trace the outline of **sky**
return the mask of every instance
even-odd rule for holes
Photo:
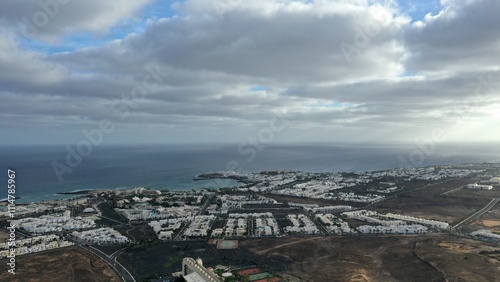
[[[212,143],[253,142],[261,145],[276,142],[420,142],[437,139],[456,142],[500,142],[500,20],[500,0],[426,0],[422,1],[332,0],[188,0],[181,1],[127,0],[102,1],[98,0],[2,0],[0,6],[0,145],[39,144],[74,144],[87,139],[93,144],[192,143]]]

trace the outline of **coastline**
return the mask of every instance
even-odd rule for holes
[[[417,148],[413,145],[391,147],[378,145],[365,147],[332,145],[325,144],[318,147],[281,145],[269,146],[264,154],[259,154],[257,158],[250,162],[232,146],[219,147],[210,146],[194,151],[187,147],[151,147],[133,146],[124,148],[115,146],[99,148],[71,174],[66,174],[63,181],[58,181],[50,165],[53,160],[60,160],[60,147],[38,147],[0,148],[1,159],[19,173],[19,179],[17,196],[21,197],[19,204],[72,197],[79,194],[74,191],[85,190],[96,190],[131,189],[135,187],[143,187],[155,189],[167,189],[171,191],[189,191],[205,188],[229,187],[242,184],[235,178],[215,179],[215,177],[205,177],[201,180],[202,175],[208,176],[215,171],[225,171],[229,160],[234,161],[240,165],[235,169],[240,172],[257,172],[275,170],[323,172],[356,172],[391,169],[401,164],[398,157],[405,157]],[[500,158],[498,146],[490,147],[479,146],[473,147],[442,146],[433,154],[427,157],[417,166],[438,165],[453,165],[463,163],[473,163],[492,162]]]
[[[192,179],[188,182],[177,183],[177,185],[150,185],[108,188],[104,187],[97,189],[74,189],[70,191],[64,191],[41,194],[42,193],[37,193],[25,194],[18,196],[19,200],[15,201],[19,204],[39,203],[43,201],[48,201],[69,199],[81,196],[89,195],[94,192],[101,191],[130,190],[139,187],[143,187],[152,189],[176,191],[192,191],[193,189],[197,190],[207,188],[224,188],[238,186],[242,183],[232,179],[213,179],[202,179],[196,180]],[[168,188],[172,186],[179,188]],[[209,185],[202,185],[204,184],[211,184]]]

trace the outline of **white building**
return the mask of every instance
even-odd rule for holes
[[[129,242],[129,239],[117,231],[111,228],[107,227],[105,228],[101,228],[79,232],[77,231],[72,232],[71,235],[74,237],[88,242],[100,244],[121,244]]]
[[[481,185],[476,183],[474,184],[469,184],[465,187],[468,189],[481,190],[492,190],[493,188],[493,186],[491,185]]]
[[[94,221],[90,219],[83,219],[80,217],[54,216],[49,215],[45,215],[37,218],[25,218],[14,221],[15,225],[33,234],[41,234],[53,232],[59,232],[65,230],[75,230],[86,229],[95,227]]]
[[[500,184],[500,177],[492,177],[489,181],[490,184],[494,184],[496,185]]]
[[[287,226],[284,228],[285,232],[292,233],[312,234],[316,234],[320,232],[319,231],[316,226],[306,215],[302,214],[289,214],[288,213],[287,218],[292,222],[293,226]]]
[[[413,225],[409,225],[387,226],[373,226],[363,225],[358,227],[357,230],[362,233],[369,234],[414,234],[423,233],[427,232],[427,227],[422,225],[414,224]]]
[[[190,224],[185,230],[183,234],[183,236],[188,237],[204,237],[208,235],[208,230],[209,230],[212,223],[215,219],[215,215],[198,215],[193,218]]]
[[[486,237],[491,239],[500,240],[500,234],[495,234],[488,230],[483,229],[481,230],[475,231],[470,234],[473,236]]]
[[[349,218],[353,218],[359,220],[376,224],[392,228],[399,226],[403,228],[407,227],[406,223],[429,226],[433,228],[445,230],[449,228],[449,224],[445,222],[414,217],[396,214],[388,213],[384,215],[380,214],[374,211],[360,210],[358,211],[345,212],[342,214]],[[396,219],[394,220],[387,220],[389,219]]]
[[[32,253],[58,248],[60,248],[73,245],[73,243],[68,241],[62,240],[59,236],[55,235],[41,235],[43,236],[32,237],[20,240],[16,240],[16,244],[15,253],[17,256]],[[4,258],[10,254],[8,243],[0,243],[0,259]]]

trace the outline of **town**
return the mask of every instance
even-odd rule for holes
[[[407,236],[419,234],[446,234],[490,242],[500,242],[500,222],[493,219],[483,220],[485,224],[477,224],[479,218],[494,208],[500,197],[500,164],[464,164],[452,166],[435,166],[419,168],[400,168],[383,171],[365,172],[320,173],[289,171],[265,171],[258,173],[248,173],[228,171],[215,172],[194,176],[198,181],[216,181],[220,179],[231,179],[239,181],[242,185],[236,187],[187,191],[172,191],[140,187],[128,190],[98,190],[76,195],[73,199],[47,201],[18,206],[14,220],[10,218],[8,207],[4,204],[0,213],[4,226],[15,225],[18,234],[15,251],[17,256],[72,246],[94,249],[98,256],[112,258],[106,250],[112,250],[111,255],[118,253],[114,260],[122,269],[130,269],[130,279],[143,279],[143,274],[133,268],[133,264],[118,255],[139,248],[147,248],[154,245],[194,242],[208,242],[218,249],[238,250],[238,242],[268,238],[277,240],[294,237],[323,236],[375,236],[382,235]],[[247,268],[239,266],[212,268],[205,268],[201,262],[180,257],[176,260],[190,266],[190,271],[181,270],[180,263],[170,265],[171,273],[165,272],[150,278],[167,277],[189,281],[287,281],[277,273],[262,271],[245,271],[261,267],[253,263]],[[456,215],[440,212],[439,206],[425,205],[425,197],[420,210],[405,209],[399,202],[410,195],[420,195],[425,189],[429,200],[441,199],[441,206],[453,205],[459,195],[476,199],[480,206],[474,209],[457,211]],[[0,244],[0,260],[8,257],[9,247],[6,242]],[[120,276],[123,281],[128,281],[122,272]]]

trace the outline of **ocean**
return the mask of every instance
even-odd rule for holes
[[[258,172],[264,170],[296,170],[318,172],[365,171],[388,169],[401,166],[422,166],[438,164],[456,164],[472,162],[500,162],[500,144],[437,144],[423,149],[414,144],[294,144],[268,145],[255,148],[248,146],[239,148],[238,144],[230,145],[226,144],[222,145],[205,144],[203,145],[110,145],[94,147],[89,155],[83,157],[78,165],[70,166],[66,159],[68,152],[64,145],[58,146],[20,146],[0,147],[0,166],[5,172],[1,173],[0,184],[5,189],[0,189],[0,198],[7,198],[7,169],[15,169],[17,176],[17,196],[21,197],[17,203],[36,202],[42,200],[69,197],[55,194],[77,190],[131,188],[140,186],[152,188],[163,188],[175,191],[198,189],[205,187],[228,187],[237,185],[236,181],[192,181],[197,174],[225,170],[235,170],[249,172]],[[59,180],[53,168],[54,162],[67,167],[72,172],[63,172]]]

